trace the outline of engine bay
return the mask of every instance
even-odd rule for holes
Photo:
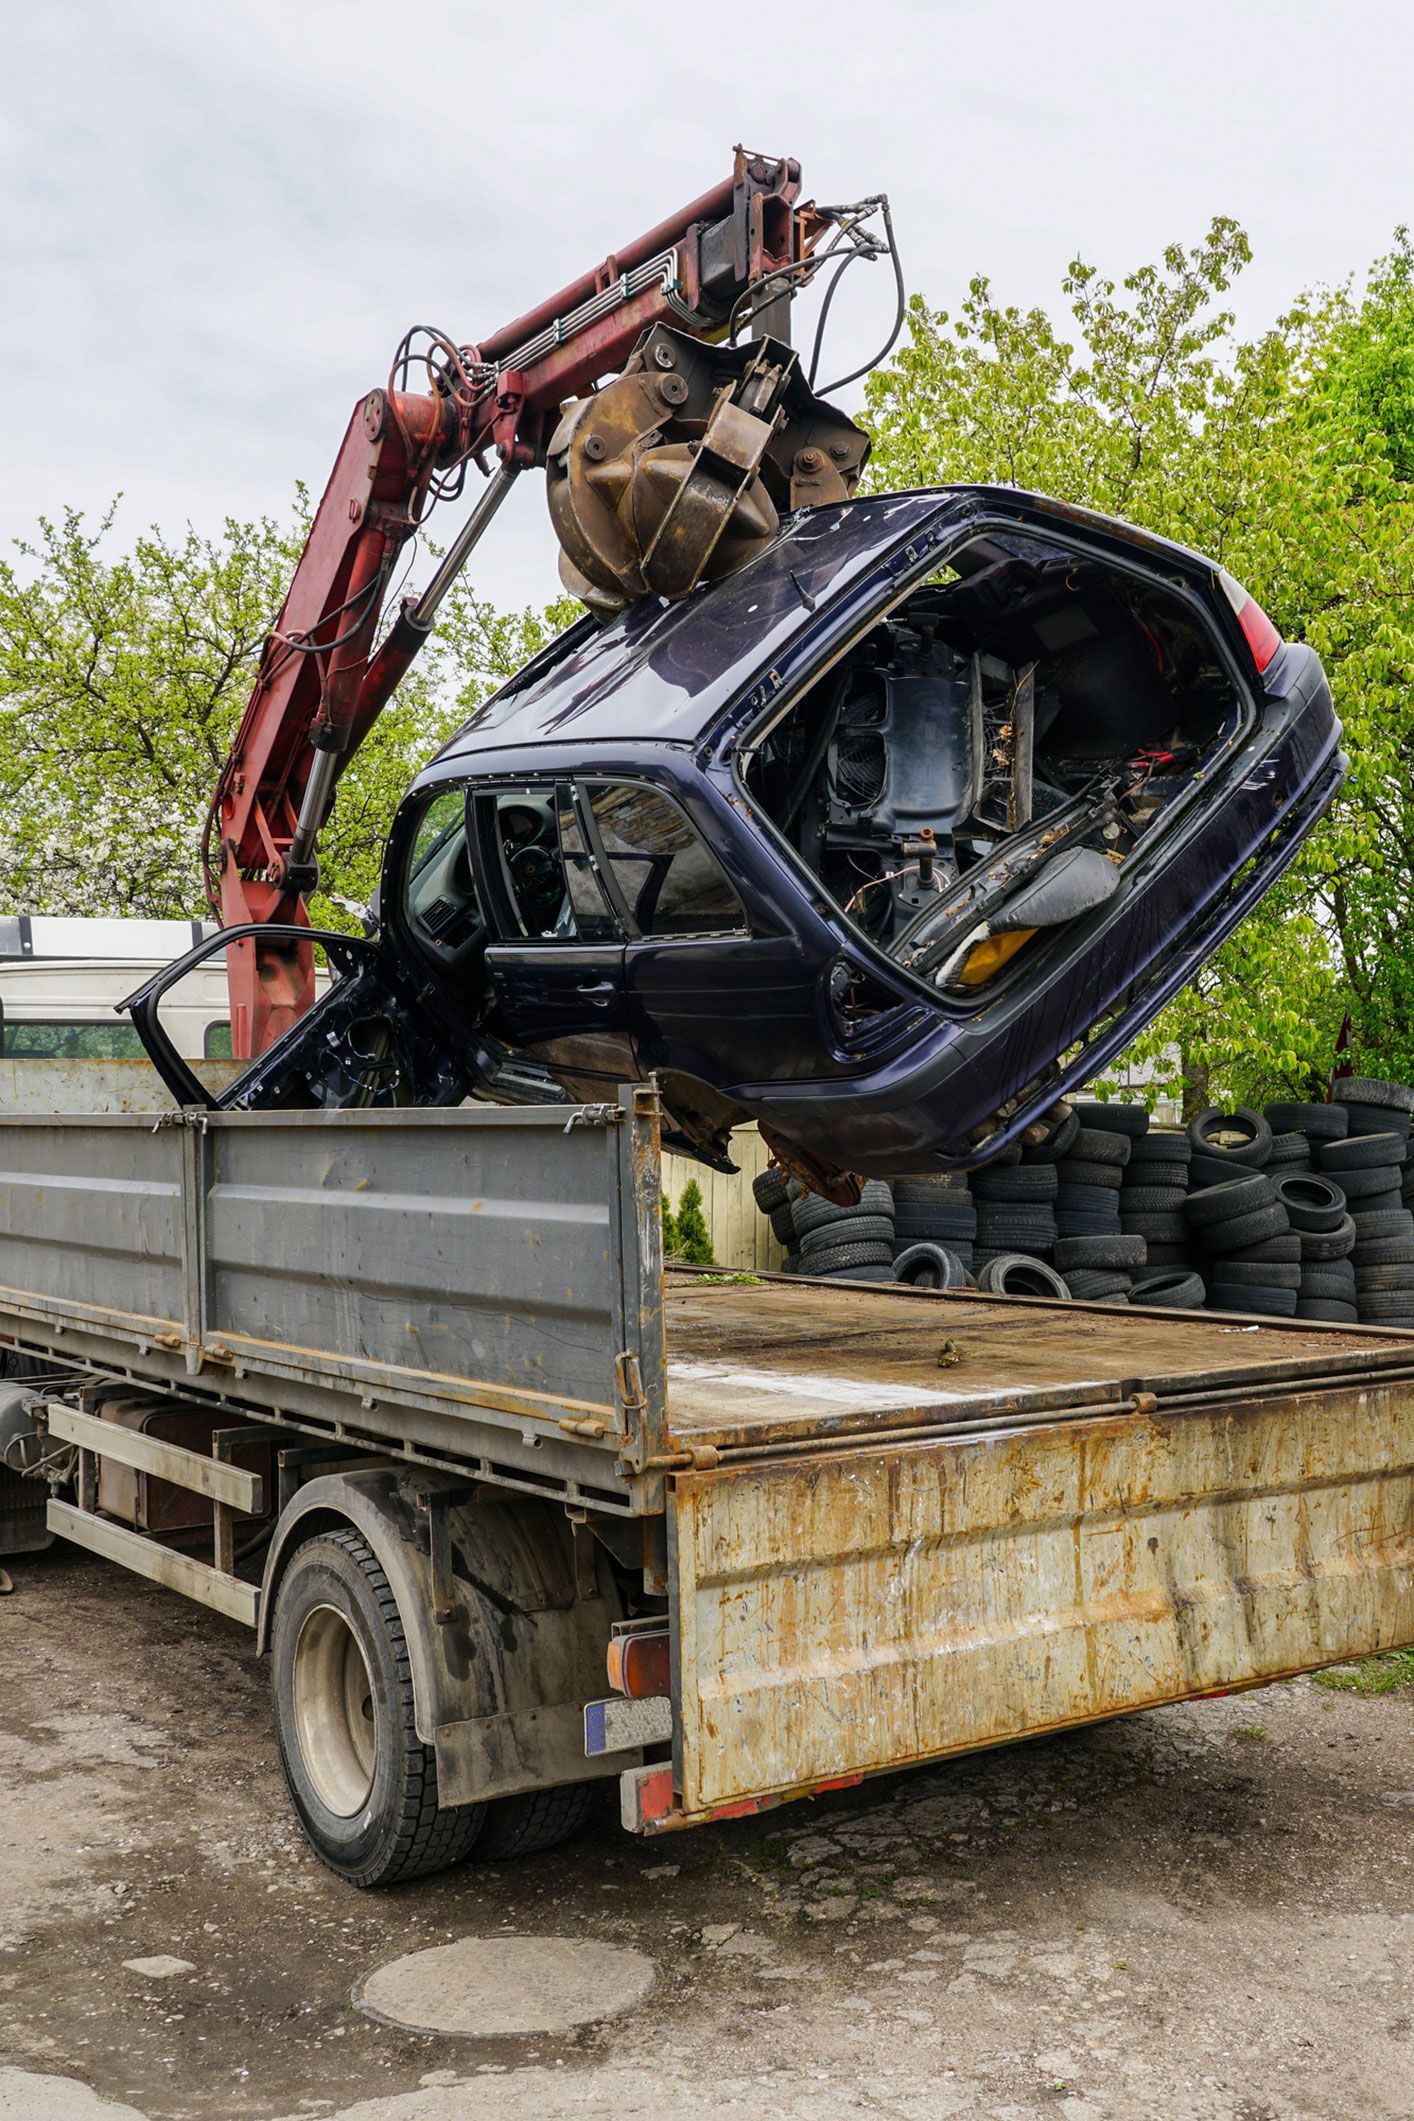
[[[1243,721],[1243,694],[1195,604],[1167,583],[1029,535],[980,537],[952,557],[945,578],[920,586],[863,636],[741,755],[743,784],[813,875],[865,936],[905,969],[959,995],[991,979],[1029,943],[1103,906],[1119,887],[1122,866]]]

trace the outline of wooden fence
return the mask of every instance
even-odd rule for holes
[[[765,1144],[755,1127],[747,1127],[733,1134],[731,1153],[742,1169],[735,1175],[717,1173],[688,1158],[669,1153],[663,1156],[663,1188],[676,1209],[684,1186],[694,1178],[702,1191],[704,1212],[718,1265],[733,1269],[779,1271],[785,1252],[773,1233],[768,1219],[759,1211],[751,1191],[752,1181],[771,1160]]]

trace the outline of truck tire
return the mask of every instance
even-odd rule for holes
[[[291,1800],[310,1843],[324,1864],[354,1886],[368,1888],[445,1869],[468,1855],[482,1828],[485,1806],[439,1807],[435,1753],[417,1737],[410,1663],[403,1621],[387,1577],[361,1534],[348,1528],[318,1533],[296,1549],[279,1580],[271,1641],[271,1674],[277,1747]]]
[[[484,1820],[474,1848],[475,1861],[506,1861],[529,1855],[559,1844],[577,1832],[589,1817],[601,1785],[593,1781],[528,1792],[490,1801],[484,1808]]]

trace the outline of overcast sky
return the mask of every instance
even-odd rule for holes
[[[224,513],[283,512],[298,477],[321,491],[354,399],[384,378],[393,343],[414,320],[479,339],[729,172],[733,141],[801,158],[806,192],[827,200],[889,190],[910,288],[947,307],[979,268],[1016,302],[1052,301],[1064,262],[1079,250],[1116,276],[1226,211],[1248,227],[1257,257],[1234,298],[1243,325],[1260,326],[1302,285],[1359,274],[1414,209],[1414,140],[1407,115],[1414,37],[1408,0],[1328,7],[1311,0],[1068,0],[887,0],[774,9],[763,0],[480,4],[369,5],[366,0],[10,0],[0,101],[0,336],[4,373],[0,540],[70,503],[94,510],[123,490],[122,524],[217,528]],[[542,601],[557,588],[540,480],[523,480],[477,563],[478,584],[502,602]],[[842,290],[832,353],[863,358],[887,321],[891,294],[882,268],[856,270]]]

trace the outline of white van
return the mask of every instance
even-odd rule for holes
[[[146,1061],[145,1051],[130,1020],[116,1012],[123,999],[171,961],[218,931],[215,921],[68,917],[22,914],[0,917],[0,1061]],[[163,1006],[164,1022],[174,1035],[183,1059],[226,1060],[232,1055],[225,959],[217,956],[171,991]]]

